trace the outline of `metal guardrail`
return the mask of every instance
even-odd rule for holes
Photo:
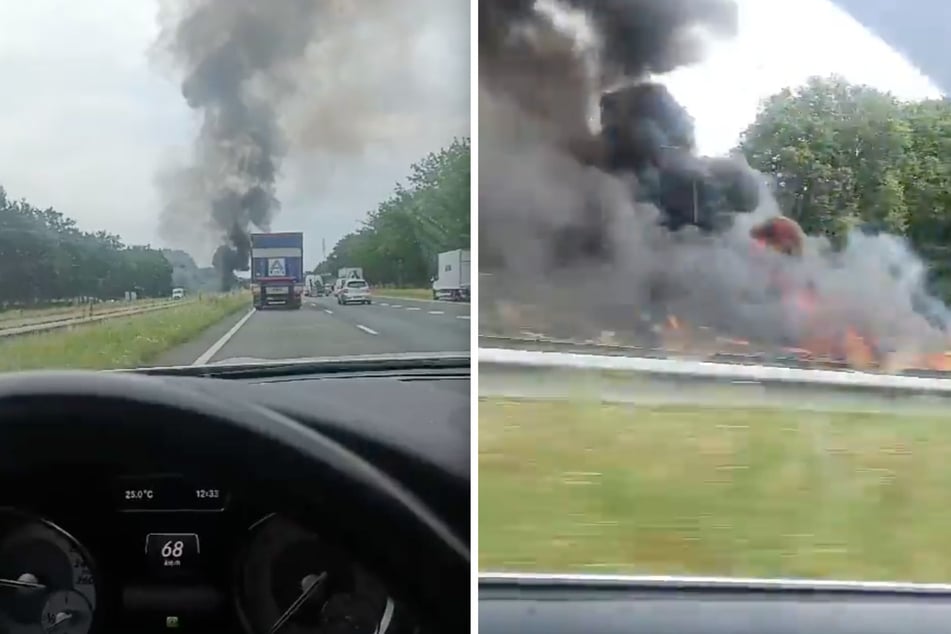
[[[142,314],[185,304],[182,300],[170,300],[166,302],[153,303],[146,306],[131,308],[123,308],[111,311],[80,317],[73,316],[57,320],[46,320],[36,323],[4,328],[0,326],[0,338],[33,334],[66,328],[73,326],[92,323],[120,317]]]
[[[666,358],[649,358],[570,352],[560,352],[480,347],[478,353],[480,386],[491,380],[495,394],[517,396],[520,389],[542,385],[544,380],[553,380],[567,389],[583,381],[589,384],[594,380],[613,385],[614,389],[646,390],[657,384],[693,388],[699,386],[749,386],[799,392],[804,388],[810,392],[827,391],[874,393],[878,395],[920,395],[951,399],[951,379],[926,377],[877,374],[848,370],[808,369],[785,367],[777,365],[753,365],[681,360]]]
[[[540,336],[535,337],[492,335],[479,335],[480,346],[486,348],[500,348],[533,351],[582,353],[606,356],[618,356],[661,359],[688,357],[709,362],[739,365],[775,366],[789,368],[855,371],[848,363],[826,357],[820,357],[791,349],[734,351],[722,350],[712,352],[673,350],[655,347],[571,340]],[[917,368],[908,368],[886,374],[917,377],[951,379],[951,372],[933,369]]]

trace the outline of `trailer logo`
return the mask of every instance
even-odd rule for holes
[[[273,277],[281,277],[286,276],[285,260],[282,258],[273,258],[268,260],[268,276]]]

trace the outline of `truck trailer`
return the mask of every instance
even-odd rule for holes
[[[286,232],[284,233],[259,233],[251,234],[251,285],[254,307],[260,309],[272,306],[279,306],[292,309],[301,309],[304,289],[303,234],[299,232]]]
[[[470,266],[471,260],[470,251],[465,249],[455,250],[438,254],[438,272],[432,286],[433,300],[446,299],[457,301],[470,301]]]
[[[337,279],[364,279],[362,267],[346,267],[338,270],[337,275]]]

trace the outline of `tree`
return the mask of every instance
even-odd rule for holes
[[[334,247],[330,255],[314,269],[318,273],[334,274],[340,267],[361,266],[367,279],[377,284],[414,285],[427,285],[435,271],[436,254],[443,251],[470,247],[470,142],[467,138],[453,141],[450,146],[427,156],[412,166],[406,185],[398,184],[392,195],[371,212],[359,229],[343,237]]]
[[[912,144],[911,130],[901,103],[892,96],[868,87],[850,84],[837,77],[829,79],[811,78],[804,87],[783,90],[765,101],[756,120],[743,134],[740,148],[752,167],[774,176],[778,201],[783,209],[800,223],[807,232],[824,233],[834,240],[841,240],[852,226],[859,223],[873,223],[898,233],[906,231],[909,219],[904,193],[903,167]]]
[[[850,230],[860,225],[907,237],[914,248],[927,259],[939,276],[951,273],[951,166],[946,158],[951,155],[951,102],[943,99],[904,103],[887,93],[834,78],[811,78],[804,86],[786,89],[764,101],[754,123],[743,133],[739,147],[752,167],[774,177],[776,199],[785,213],[795,218],[809,234],[826,234],[834,244],[841,244]]]
[[[12,201],[0,186],[0,306],[33,305],[80,297],[93,297],[101,299],[120,298],[128,291],[135,291],[141,296],[161,296],[170,293],[172,268],[161,252],[146,246],[125,246],[119,237],[103,231],[92,233],[80,231],[73,220],[50,208],[43,210],[36,208],[24,200]]]

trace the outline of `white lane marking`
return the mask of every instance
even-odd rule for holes
[[[428,311],[428,314],[436,315],[440,315],[444,314],[444,311],[437,311],[433,310],[435,311]]]
[[[394,304],[395,305],[391,305],[392,308],[402,308],[402,305]]]
[[[459,319],[468,320],[470,319],[470,315],[457,315],[456,318]]]
[[[379,333],[365,326],[360,324],[356,324],[356,327],[367,333],[371,335],[378,335]]]
[[[329,315],[332,315],[333,313],[334,312],[328,309],[323,309],[323,313],[324,312]]]
[[[195,366],[207,364],[213,356],[219,352],[238,331],[250,318],[256,312],[253,308],[243,317],[227,332],[191,364]]]
[[[411,311],[418,311],[422,309],[418,307],[417,307],[407,307],[406,310]]]
[[[388,303],[382,302],[378,305],[387,307],[391,304]]]

